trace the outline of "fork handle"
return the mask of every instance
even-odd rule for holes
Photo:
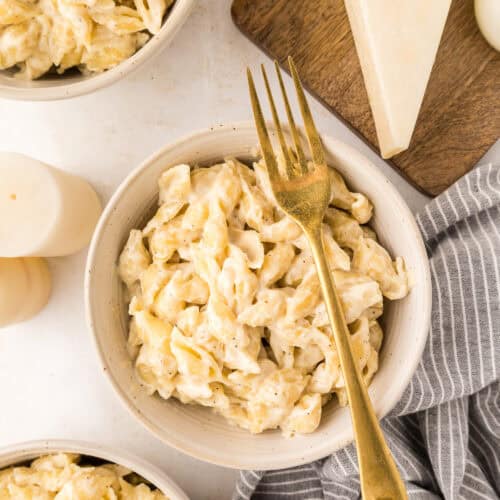
[[[350,343],[350,333],[347,326],[339,297],[334,285],[333,280],[325,254],[321,229],[320,227],[307,234],[316,266],[323,295],[339,357],[349,403],[357,450],[362,496],[364,500],[399,500],[407,499],[407,494],[403,482],[384,437],[367,392],[366,387],[352,353]]]

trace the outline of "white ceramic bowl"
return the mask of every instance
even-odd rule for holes
[[[273,469],[294,466],[325,456],[351,442],[353,437],[348,408],[326,407],[319,428],[312,434],[286,439],[277,430],[255,435],[227,424],[223,418],[202,407],[181,404],[174,399],[166,401],[156,396],[148,396],[141,388],[135,376],[132,363],[126,349],[128,318],[122,294],[123,289],[116,271],[117,259],[132,228],[142,227],[152,214],[158,195],[157,180],[164,169],[179,163],[212,164],[231,154],[245,161],[253,158],[252,151],[258,143],[254,124],[238,124],[201,131],[167,146],[146,161],[123,182],[105,209],[92,241],[87,264],[85,291],[88,322],[94,337],[104,373],[108,376],[120,398],[138,419],[160,439],[181,451],[199,459],[228,467],[246,469]],[[369,390],[378,416],[382,417],[392,409],[401,396],[416,368],[426,341],[430,317],[431,293],[428,262],[424,245],[414,219],[402,197],[380,171],[357,151],[337,140],[323,136],[328,162],[339,170],[351,187],[368,195],[375,207],[372,225],[382,242],[392,254],[404,256],[408,267],[415,277],[415,285],[409,296],[402,300],[387,304],[384,316],[385,335],[378,372]]]
[[[123,466],[138,474],[156,487],[172,500],[189,500],[186,494],[165,474],[161,470],[145,461],[122,451],[91,443],[69,440],[48,440],[46,441],[34,441],[22,443],[0,449],[0,469],[20,464],[34,459],[42,455],[61,452],[78,454],[101,459],[111,463],[115,463]]]
[[[85,76],[76,72],[71,72],[66,75],[43,77],[34,81],[24,81],[14,78],[13,73],[8,70],[0,71],[0,98],[34,101],[44,101],[62,99],[73,97],[91,92],[115,82],[133,71],[161,50],[166,47],[186,20],[196,0],[176,0],[165,19],[162,27],[159,32],[148,41],[143,47],[130,57],[111,69],[95,75]]]

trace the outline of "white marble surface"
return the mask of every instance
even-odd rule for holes
[[[169,48],[130,77],[104,90],[72,100],[49,103],[31,103],[0,100],[0,149],[22,152],[84,177],[93,184],[105,202],[130,170],[162,145],[191,131],[216,124],[251,119],[244,70],[247,65],[255,69],[268,59],[237,31],[230,19],[230,0],[200,0],[189,20]],[[29,322],[0,330],[0,446],[27,440],[54,437],[89,440],[122,447],[159,465],[194,499],[221,500],[229,498],[238,472],[206,464],[190,458],[158,442],[128,414],[101,375],[84,318],[82,283],[86,250],[75,256],[49,259],[53,278],[53,293],[49,304],[41,314]],[[313,112],[321,130],[357,147],[388,175],[398,187],[413,210],[422,206],[427,199],[411,187],[350,131],[317,102],[312,102]],[[491,159],[500,159],[500,148],[498,143],[487,156]]]

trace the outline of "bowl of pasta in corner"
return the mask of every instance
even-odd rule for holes
[[[119,80],[156,54],[170,42],[187,18],[196,0],[63,0],[56,2],[48,0],[2,0],[0,11],[0,98],[37,101],[63,99],[92,92]]]
[[[188,500],[186,494],[165,474],[159,469],[143,460],[122,451],[91,443],[69,440],[46,440],[21,443],[0,449],[0,498],[86,498],[119,498],[125,500]]]
[[[341,371],[309,249],[299,228],[275,206],[264,163],[256,153],[258,141],[254,125],[245,123],[204,130],[165,147],[130,174],[114,194],[96,229],[88,257],[85,289],[87,316],[103,369],[121,400],[150,431],[166,443],[199,459],[229,467],[245,469],[275,469],[298,465],[325,456],[352,441],[352,430]],[[323,135],[326,156],[331,167],[332,199],[323,224],[325,247],[352,336],[353,349],[378,416],[385,416],[397,403],[416,368],[425,344],[429,325],[431,296],[428,262],[424,245],[412,214],[394,187],[364,156],[341,142]]]

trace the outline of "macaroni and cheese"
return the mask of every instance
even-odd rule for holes
[[[210,407],[233,423],[254,433],[279,427],[285,435],[313,432],[319,424],[323,405],[335,395],[342,406],[347,404],[343,378],[310,249],[299,227],[277,207],[262,159],[251,168],[234,159],[228,159],[223,163],[206,168],[179,165],[164,171],[159,180],[159,209],[143,230],[133,229],[119,259],[119,274],[128,288],[129,310],[131,317],[128,344],[138,377],[148,392],[167,399],[173,396],[182,402]],[[364,195],[349,191],[340,175],[331,168],[332,199],[323,223],[324,245],[351,334],[352,348],[365,382],[369,384],[377,368],[383,333],[377,320],[382,314],[384,297],[392,300],[404,297],[410,288],[404,262],[400,257],[393,261],[367,223],[372,216],[372,205]]]
[[[117,464],[107,464],[96,466],[79,465],[80,455],[60,453],[59,454],[43,456],[35,460],[28,466],[15,466],[0,471],[0,499],[6,499],[75,500],[117,499],[130,500],[169,500],[158,490],[153,490],[143,482],[132,480],[140,478],[135,475],[130,482],[126,478],[132,473],[127,469]]]
[[[60,74],[73,67],[77,67],[84,73],[98,73],[113,67],[132,55],[149,40],[151,34],[155,34],[160,30],[163,16],[174,0],[0,0],[0,69],[19,68],[16,77],[27,80],[39,78],[53,68]]]

